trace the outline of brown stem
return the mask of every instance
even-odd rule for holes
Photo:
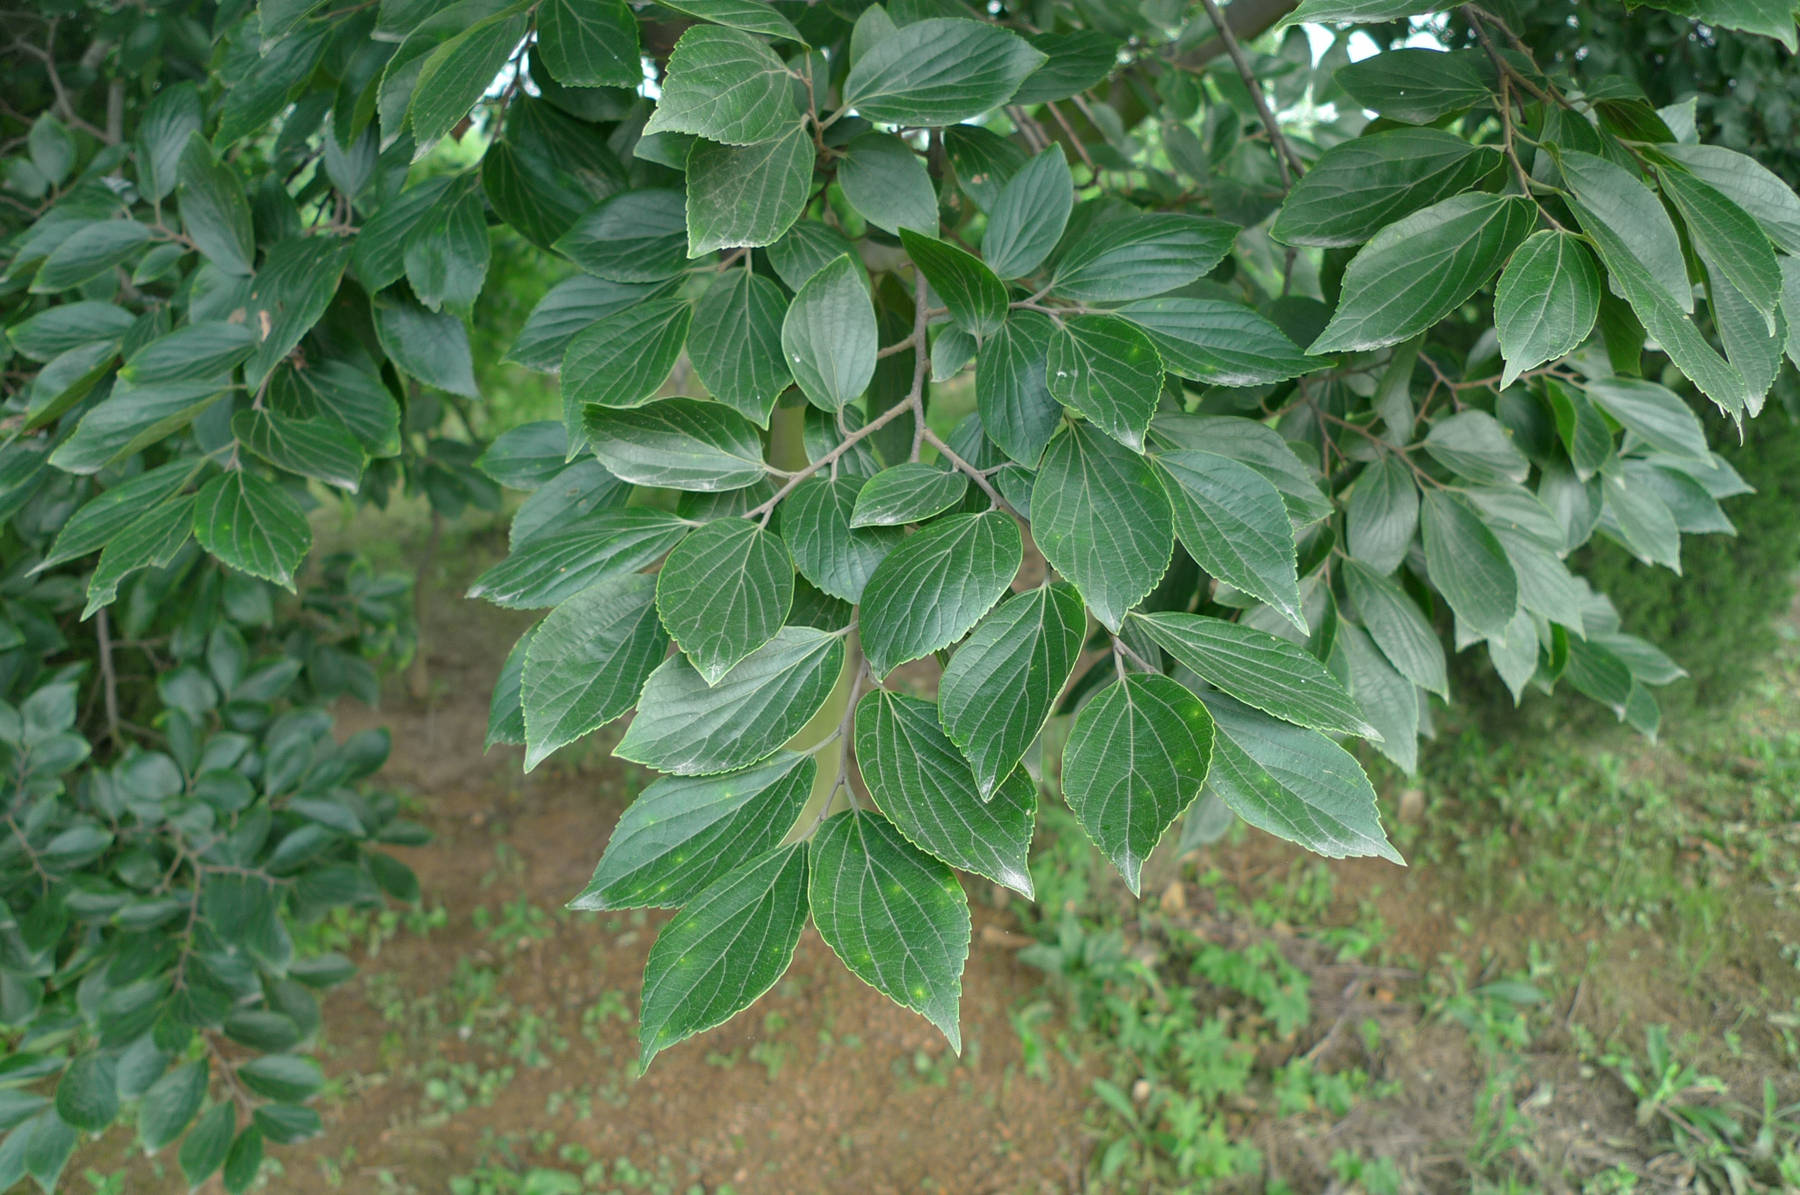
[[[1303,168],[1298,156],[1282,132],[1264,93],[1232,29],[1215,0],[1202,0],[1203,5],[1256,107],[1258,115],[1274,146],[1284,190],[1290,189]]]
[[[115,748],[123,746],[120,730],[120,715],[116,673],[110,629],[109,612],[105,606],[96,613],[96,631],[103,690],[103,701],[107,722],[107,733]]]

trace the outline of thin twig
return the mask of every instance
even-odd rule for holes
[[[107,721],[107,734],[115,747],[124,747],[120,732],[120,715],[116,673],[107,607],[103,607],[97,612],[96,625],[99,660],[102,677],[103,702]]]
[[[1275,148],[1284,190],[1291,188],[1295,179],[1304,169],[1297,154],[1282,132],[1265,95],[1236,37],[1215,0],[1201,0],[1205,9],[1250,95],[1256,107],[1259,117]]]
[[[880,416],[852,432],[835,447],[815,461],[788,475],[782,486],[769,499],[744,513],[743,517],[760,519],[766,524],[768,516],[778,504],[807,478],[829,466],[859,442],[909,410],[909,405],[901,403],[884,412]]]

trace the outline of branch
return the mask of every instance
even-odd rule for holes
[[[1253,41],[1298,7],[1299,0],[1236,0],[1226,12],[1224,24],[1214,17],[1215,27],[1239,41]],[[1172,61],[1172,65],[1190,70],[1197,70],[1230,51],[1227,41],[1222,36],[1210,39]]]
[[[1256,107],[1260,119],[1274,146],[1284,189],[1291,189],[1294,181],[1304,170],[1300,159],[1282,132],[1259,82],[1256,78],[1231,26],[1215,0],[1202,0],[1202,4],[1218,33],[1226,53],[1230,56]]]
[[[765,522],[775,506],[807,478],[827,467],[847,452],[858,442],[911,409],[907,403],[899,403],[870,422],[852,432],[835,447],[815,461],[788,475],[783,485],[768,500],[743,513],[745,518],[760,518]]]
[[[104,706],[107,720],[108,734],[115,747],[123,747],[120,731],[120,716],[116,674],[107,608],[103,606],[97,613],[96,624],[99,659],[102,677]]]

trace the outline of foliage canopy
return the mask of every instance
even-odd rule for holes
[[[642,1006],[643,1059],[744,1009],[781,975],[809,918],[852,972],[959,1041],[957,1010],[971,924],[958,870],[1026,892],[1040,779],[1051,783],[1131,886],[1173,824],[1200,843],[1232,815],[1329,856],[1397,856],[1350,738],[1411,771],[1453,648],[1483,652],[1513,695],[1566,683],[1649,734],[1675,667],[1567,563],[1596,536],[1678,571],[1683,534],[1731,530],[1719,501],[1745,489],[1677,390],[1695,389],[1744,435],[1800,341],[1800,197],[1758,161],[1700,137],[1702,96],[1658,106],[1529,10],[1433,9],[1428,0],[1040,3],[546,0],[89,4],[44,4],[7,52],[26,112],[5,115],[6,396],[0,506],[7,518],[0,719],[8,839],[0,840],[0,1017],[18,1048],[0,1087],[0,1180],[53,1184],[76,1139],[140,1099],[140,1136],[243,1190],[269,1141],[302,1136],[317,1070],[288,1049],[311,1032],[285,925],[337,903],[410,893],[409,875],[368,844],[408,839],[391,804],[354,788],[381,760],[369,741],[330,747],[320,717],[280,710],[334,693],[303,614],[270,601],[301,586],[313,505],[419,492],[447,516],[521,490],[508,556],[479,577],[470,596],[547,614],[516,646],[495,689],[489,741],[524,744],[527,767],[634,710],[617,753],[661,773],[626,814],[575,908],[679,907],[650,956]],[[501,428],[483,416],[471,338],[499,225],[578,271],[541,296],[509,357],[561,377],[562,418]],[[1669,0],[1674,38],[1796,44],[1790,7]],[[119,715],[109,611],[138,639],[166,634],[172,673],[146,655],[153,739]],[[89,658],[106,694],[104,756],[76,697]],[[228,1038],[232,1099],[203,1107]],[[1061,760],[1043,757],[1044,726],[1069,715]]]

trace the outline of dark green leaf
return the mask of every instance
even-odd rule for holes
[[[1592,256],[1575,235],[1564,231],[1545,230],[1533,234],[1517,248],[1501,275],[1496,292],[1495,326],[1506,363],[1500,388],[1510,386],[1521,373],[1566,355],[1585,341],[1597,317],[1601,283],[1599,269]]]
[[[1703,428],[1691,407],[1672,391],[1655,383],[1626,377],[1594,378],[1585,384],[1585,392],[1588,398],[1628,430],[1656,449],[1681,459],[1703,461],[1711,458]]]
[[[769,245],[781,238],[801,214],[811,185],[815,150],[803,127],[797,125],[777,139],[739,148],[697,139],[687,156],[687,198],[688,256],[698,257],[721,248]]]
[[[1062,411],[1048,388],[1047,361],[1055,329],[1048,316],[1038,312],[1018,311],[1011,314],[1002,328],[981,343],[977,356],[975,385],[977,407],[986,434],[1008,457],[1034,469],[1062,419]]]
[[[530,18],[523,5],[515,4],[473,24],[434,49],[423,60],[406,114],[420,155],[462,120],[491,85],[527,31]]]
[[[159,384],[137,387],[122,384],[83,417],[75,432],[51,454],[51,464],[68,472],[90,474],[111,463],[124,458],[186,426],[224,393],[226,382],[220,380]]]
[[[996,510],[978,514],[959,514],[942,517],[901,543],[876,566],[861,596],[861,638],[873,673],[879,680],[899,665],[950,645],[967,633],[1006,592],[1022,561],[1022,542],[1016,522]]]
[[[769,641],[782,626],[792,605],[794,567],[780,538],[749,519],[720,519],[695,529],[670,554],[656,577],[656,602],[663,625],[709,685],[716,682],[748,654]]]
[[[940,717],[947,733],[972,766],[978,792],[987,800],[1020,760],[1041,731],[1078,658],[1086,622],[1081,600],[1070,585],[1046,585],[1005,600],[952,656],[939,684]]]
[[[623,813],[586,888],[567,906],[575,910],[681,906],[724,877],[740,862],[775,848],[793,826],[812,791],[817,768],[813,755],[782,751],[770,759],[744,771],[706,777],[662,777],[651,783]]]
[[[781,239],[768,248],[768,260],[784,284],[791,290],[798,291],[803,284],[821,269],[843,255],[853,253],[854,247],[840,232],[814,219],[801,219],[795,223]]]
[[[1447,663],[1441,643],[1418,607],[1392,579],[1364,566],[1358,559],[1344,563],[1344,576],[1348,594],[1366,631],[1393,665],[1415,684],[1448,699]]]
[[[1210,386],[1257,386],[1285,380],[1315,369],[1322,363],[1308,356],[1274,323],[1246,306],[1217,300],[1164,297],[1127,304],[1117,312],[1144,330],[1159,352],[1164,366],[1175,373]]]
[[[130,219],[107,219],[87,224],[59,244],[38,269],[30,288],[34,293],[53,293],[73,288],[113,269],[132,257],[153,235],[148,227]]]
[[[427,385],[469,398],[480,398],[473,373],[473,360],[466,329],[461,320],[448,312],[431,312],[416,303],[383,297],[372,302],[376,333],[383,350],[400,371]]]
[[[254,454],[277,467],[353,492],[358,488],[365,465],[364,452],[350,432],[341,425],[324,419],[292,419],[266,409],[240,411],[232,418],[232,433]]]
[[[1229,252],[1238,228],[1225,222],[1203,217],[1162,213],[1105,219],[1098,228],[1091,227],[1060,257],[1053,280],[1055,293],[1075,300],[1108,302],[1146,298],[1185,286],[1211,270]]]
[[[1196,450],[1181,450],[1157,457],[1159,473],[1172,510],[1174,530],[1195,560],[1212,575],[1273,607],[1304,632],[1307,628],[1300,604],[1293,528],[1280,494],[1271,483],[1249,466],[1217,454]]]
[[[1425,491],[1421,522],[1428,576],[1464,626],[1477,635],[1502,632],[1517,608],[1517,580],[1500,543],[1466,500],[1446,490],[1431,487]]]
[[[533,309],[507,353],[506,360],[540,371],[553,372],[560,368],[567,345],[574,336],[595,322],[634,306],[652,297],[658,288],[649,284],[623,284],[596,277],[579,275],[564,280],[549,290]]]
[[[619,757],[679,775],[705,775],[742,769],[772,755],[815,715],[837,684],[844,660],[844,640],[838,635],[808,627],[786,627],[710,687],[684,656],[673,656],[652,674],[642,693],[638,712],[615,752]]]
[[[578,442],[583,410],[588,404],[618,408],[639,406],[651,398],[667,379],[679,357],[689,331],[693,309],[685,299],[675,296],[651,299],[597,321],[571,339],[564,353],[561,372],[565,421],[572,444]]]
[[[1446,418],[1434,421],[1423,445],[1428,454],[1453,473],[1479,484],[1517,483],[1526,480],[1531,465],[1512,440],[1510,433],[1497,419],[1483,411],[1465,410]]]
[[[954,246],[902,228],[900,238],[908,253],[958,325],[978,338],[993,334],[1006,321],[1008,304],[1006,289],[990,270],[972,255]]]
[[[558,604],[532,634],[521,674],[520,698],[526,747],[525,771],[530,771],[553,752],[617,718],[632,707],[652,671],[663,661],[669,644],[654,610],[657,580],[638,573],[616,574]]]
[[[834,479],[816,476],[799,485],[781,506],[781,532],[800,574],[824,592],[849,602],[860,601],[867,581],[885,556],[903,540],[903,531],[896,527],[851,528],[850,521],[863,479],[842,474]]]
[[[538,9],[538,53],[557,82],[574,87],[638,87],[644,80],[635,18],[624,0],[549,0]]]
[[[809,906],[820,935],[854,974],[904,1007],[920,1012],[948,1038],[953,1049],[960,1053],[961,1035],[958,1020],[962,973],[971,940],[971,921],[965,896],[950,868],[913,847],[885,817],[854,810],[827,819],[813,838],[809,850]]]
[[[996,276],[1003,279],[1019,278],[1032,272],[1043,263],[1060,240],[1073,206],[1074,192],[1072,176],[1060,145],[1052,145],[1034,158],[1002,187],[989,217],[981,245],[983,258]]]
[[[856,760],[870,792],[891,823],[914,845],[954,867],[986,877],[1031,898],[1034,891],[1026,862],[1035,819],[1036,787],[1022,771],[1013,770],[994,792],[981,796],[966,761],[939,726],[937,705],[917,698],[877,690],[864,695],[855,714]]]
[[[1287,244],[1332,247],[1360,244],[1397,219],[1468,189],[1500,164],[1501,152],[1492,146],[1476,146],[1448,132],[1427,128],[1402,128],[1359,137],[1329,148],[1289,192],[1270,234]]]
[[[1331,321],[1308,351],[1314,353],[1378,348],[1405,340],[1439,322],[1482,286],[1528,235],[1535,220],[1536,206],[1523,197],[1473,193],[1456,196],[1417,212],[1383,229],[1353,258],[1344,275],[1341,298]]]
[[[1319,732],[1286,724],[1226,699],[1214,698],[1207,702],[1218,729],[1209,787],[1249,824],[1329,858],[1375,856],[1403,863],[1381,828],[1375,792],[1354,757]]]
[[[1412,471],[1398,455],[1389,454],[1370,464],[1359,477],[1350,493],[1345,520],[1347,546],[1351,555],[1381,575],[1392,573],[1407,556],[1418,529],[1419,495]]]
[[[1489,99],[1492,70],[1482,52],[1474,49],[1446,52],[1420,48],[1390,49],[1336,70],[1333,82],[1359,104],[1392,119],[1412,124],[1429,124],[1445,114],[1464,110]]]
[[[294,591],[294,577],[312,541],[312,533],[304,515],[290,495],[274,483],[241,470],[233,470],[213,479],[198,492],[193,531],[201,546],[227,565]]]
[[[731,145],[750,145],[785,137],[799,126],[801,118],[795,103],[796,78],[764,42],[738,29],[696,25],[682,34],[671,54],[656,107],[644,133],[680,132]]]
[[[1066,320],[1051,338],[1046,376],[1050,394],[1064,405],[1086,416],[1095,425],[1133,451],[1143,451],[1145,434],[1162,390],[1162,360],[1148,335],[1131,322],[1111,315],[1078,315]]]
[[[766,476],[761,441],[753,424],[723,405],[685,398],[672,398],[625,411],[591,406],[586,411],[585,428],[598,459],[614,476],[634,484],[701,492],[731,491],[755,484]]]
[[[962,473],[918,462],[900,464],[877,474],[864,485],[858,495],[849,525],[853,528],[876,526],[900,526],[924,520],[950,509],[963,499],[969,487],[968,478]]]
[[[1658,170],[1663,192],[1673,201],[1681,216],[1696,250],[1712,266],[1765,317],[1772,317],[1781,294],[1781,273],[1769,238],[1750,214],[1710,184],[1679,168]]]
[[[1048,447],[1032,491],[1033,535],[1050,566],[1073,583],[1097,618],[1109,629],[1117,632],[1127,612],[1155,587],[1169,564],[1173,548],[1172,512],[1165,491],[1150,463],[1086,424],[1068,426]]]
[[[223,1164],[231,1143],[236,1121],[235,1108],[231,1102],[222,1102],[208,1109],[184,1140],[178,1154],[179,1163],[190,1187],[197,1187]]]
[[[308,1057],[289,1054],[272,1054],[251,1059],[237,1067],[238,1076],[250,1090],[269,1099],[289,1103],[296,1103],[311,1098],[323,1086],[323,1075],[317,1062]]]
[[[553,606],[609,578],[637,571],[669,551],[686,533],[688,524],[668,512],[640,506],[600,511],[569,530],[533,538],[477,578],[466,595],[509,608],[529,609]]]
[[[1171,823],[1192,803],[1206,781],[1213,752],[1214,722],[1199,699],[1173,680],[1158,674],[1129,674],[1098,692],[1077,714],[1062,760],[1063,794],[1088,835],[1119,869],[1134,895],[1139,892],[1142,866]]]
[[[138,1109],[139,1137],[146,1149],[153,1151],[162,1149],[179,1137],[199,1110],[207,1093],[209,1073],[206,1061],[195,1061],[174,1069],[155,1082],[144,1094]]]
[[[661,929],[646,962],[640,1020],[641,1069],[646,1068],[660,1050],[729,1020],[771,988],[790,964],[807,917],[807,851],[796,843],[745,862],[699,894]]]
[[[922,159],[900,138],[885,134],[866,134],[851,141],[837,165],[837,180],[851,206],[870,223],[895,234],[906,228],[933,237],[938,231],[938,198],[932,179]]]
[[[654,189],[627,191],[608,198],[580,218],[555,244],[554,248],[589,273],[618,283],[655,283],[674,278],[686,268],[688,234],[683,191]]]
[[[191,382],[221,377],[251,355],[257,341],[250,329],[242,324],[217,321],[187,325],[138,349],[119,371],[120,379],[136,385],[170,382]]]
[[[908,126],[958,124],[1006,103],[1031,73],[1046,61],[1046,57],[1010,31],[979,21],[933,18],[914,22],[880,39],[853,64],[843,84],[843,105],[869,119]]]
[[[1031,73],[1019,87],[1013,98],[1014,104],[1027,105],[1069,98],[1099,85],[1119,66],[1120,43],[1105,33],[1093,30],[1077,30],[1066,33],[1037,33],[1028,37],[1032,47],[1048,57],[1048,61]]]
[[[191,536],[194,519],[195,497],[185,496],[146,511],[113,536],[100,557],[89,583],[84,619],[112,600],[124,578],[141,569],[168,565]]]
[[[688,334],[688,351],[696,372],[713,396],[760,426],[767,427],[775,400],[793,381],[782,352],[781,329],[787,302],[776,282],[745,270],[730,270],[715,282],[694,309],[694,320]]]
[[[1787,254],[1800,254],[1800,198],[1791,187],[1766,167],[1749,156],[1720,145],[1666,144],[1658,147],[1659,152],[1674,160],[1754,217],[1769,239]]]
[[[663,6],[699,19],[766,36],[800,42],[805,40],[791,22],[763,0],[658,0]]]
[[[64,1123],[76,1129],[97,1133],[108,1127],[117,1115],[120,1100],[117,1089],[117,1062],[110,1053],[92,1050],[75,1057],[61,1077],[56,1087],[55,1104],[57,1114]]]
[[[478,176],[471,173],[460,177],[419,220],[404,240],[402,257],[405,275],[419,301],[434,312],[446,304],[457,312],[468,313],[481,292],[492,254]],[[336,276],[330,276],[324,289],[327,300],[335,288]],[[267,265],[258,276],[259,285],[268,271]],[[306,245],[304,241],[287,243]]]
[[[837,411],[864,393],[874,375],[878,348],[878,328],[863,269],[848,253],[817,270],[800,287],[785,317],[782,330],[783,353],[797,385],[812,403],[827,411]]]

